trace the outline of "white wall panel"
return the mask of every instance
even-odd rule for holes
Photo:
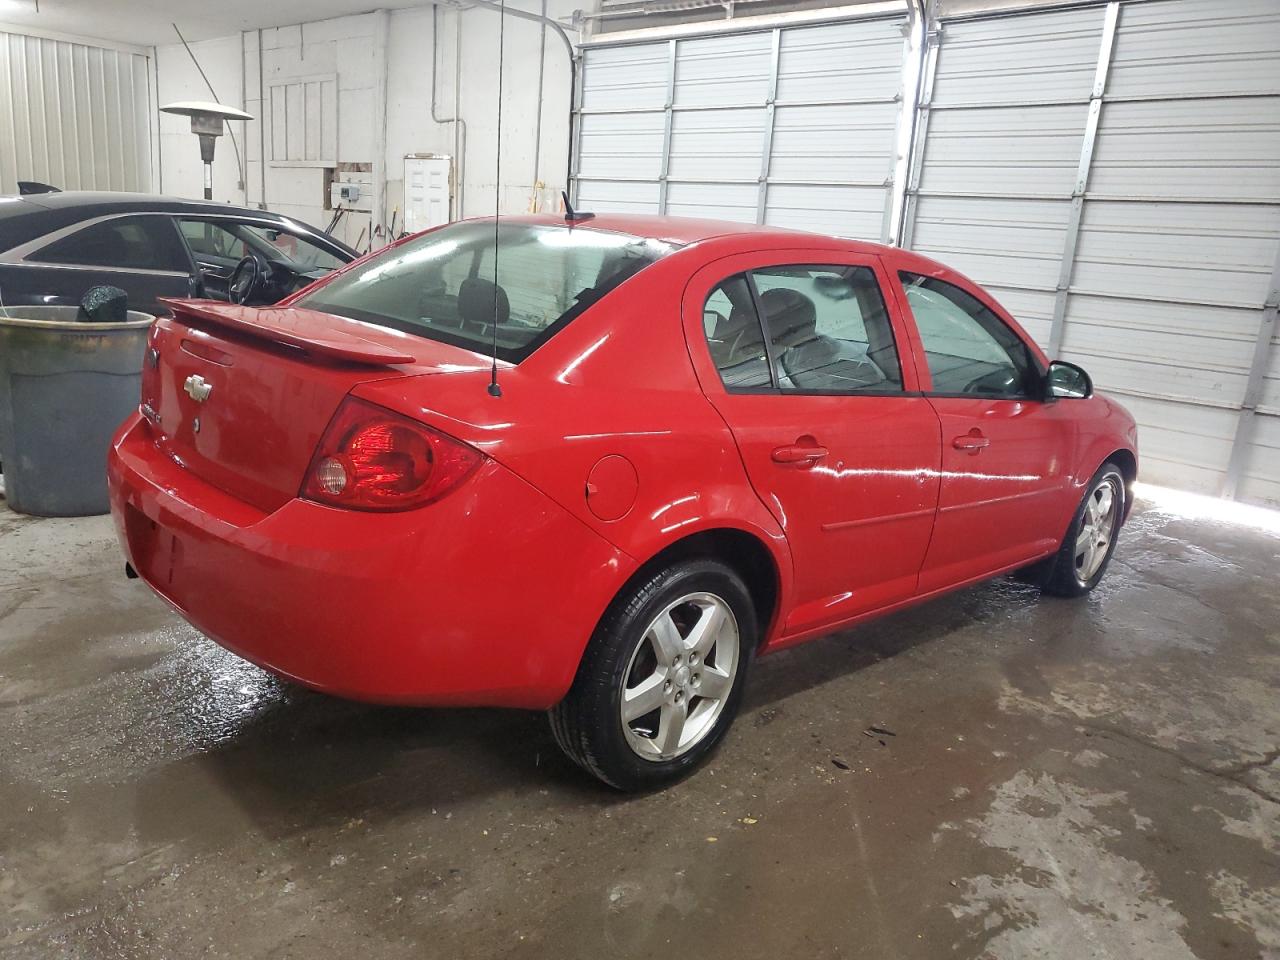
[[[899,21],[883,21],[873,25],[857,22],[784,30],[781,36],[777,97],[780,103],[788,103],[842,100],[891,100],[900,93],[903,43]]]
[[[585,208],[590,197],[599,209],[623,209],[748,220],[864,238],[881,238],[890,206],[902,83],[904,39],[900,17],[740,32],[630,45],[588,47],[585,54],[580,136],[577,153],[578,199]],[[646,181],[651,190],[605,189],[606,182]]]
[[[1069,11],[946,23],[938,67],[939,73],[933,100],[935,106],[1050,103],[1073,98],[1086,103],[1094,74],[1103,19],[1099,7]]]
[[[898,110],[894,103],[812,106],[778,106],[775,112],[770,171],[771,178],[782,180],[840,181],[882,187],[890,171],[886,165],[886,149],[891,147],[896,127]],[[759,142],[756,146],[756,174],[760,168]]]
[[[1090,183],[1090,194],[1131,198],[1194,198],[1280,202],[1280,97],[1158,101],[1108,103],[1103,112]]]
[[[1078,162],[1085,110],[1081,105],[949,110],[935,108],[929,124],[926,157],[920,183],[921,194],[974,193],[1005,195],[1026,195],[1051,198],[1070,196]],[[950,50],[944,49],[938,61],[943,65]],[[939,89],[945,89],[944,78],[939,77]]]
[[[65,41],[0,32],[0,193],[15,193],[17,180],[36,180],[66,189],[147,191],[151,189],[150,147],[147,60],[141,55]]]
[[[662,113],[604,113],[583,115],[579,135],[578,171],[581,177],[596,180],[621,179],[643,179],[656,181],[660,173],[664,119]]]
[[[772,225],[791,229],[806,230],[837,236],[853,238],[875,237],[879,233],[884,213],[884,192],[882,188],[832,185],[777,184],[769,188],[765,221]]]
[[[757,192],[755,184],[745,185],[733,184],[673,183],[670,188],[667,205],[669,215],[749,222],[755,221]]]
[[[992,290],[1044,346],[1058,323],[1062,355],[1085,365],[1101,389],[1118,394],[1139,420],[1143,474],[1153,481],[1210,492],[1228,489],[1234,439],[1242,422],[1258,330],[1280,248],[1280,6],[1272,0],[1156,0],[1120,3],[1109,61],[1104,37],[1108,8],[1101,4],[1075,9],[944,22],[923,148],[915,156],[919,186],[907,232],[913,247],[965,271]],[[1279,485],[1272,402],[1280,414],[1280,373],[1266,381],[1239,490],[1246,496],[1272,500]],[[1096,138],[1089,139],[1090,100],[1096,97]],[[1106,87],[1093,90],[1101,59]]]
[[[753,188],[761,167],[760,146],[767,117],[763,107],[709,111],[683,111],[673,114],[671,147],[668,174],[673,180],[750,180]],[[659,147],[657,158],[660,165],[662,128],[660,117],[656,137],[651,136],[650,141]]]
[[[713,107],[763,104],[768,96],[771,67],[771,35],[767,33],[748,33],[703,38],[680,41],[676,60],[675,105],[679,107]]]

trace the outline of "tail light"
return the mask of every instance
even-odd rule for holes
[[[347,397],[328,426],[309,467],[301,493],[301,497],[333,506],[372,511],[397,511],[419,507],[445,496],[462,482],[484,458],[479,451],[421,423],[371,403]]]

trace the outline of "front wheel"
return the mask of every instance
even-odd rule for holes
[[[1107,462],[1095,473],[1078,508],[1043,586],[1046,592],[1060,596],[1073,597],[1081,596],[1091,591],[1103,577],[1115,548],[1126,502],[1126,489],[1123,475],[1115,464]]]
[[[610,607],[587,647],[574,682],[566,698],[550,712],[551,725],[559,745],[581,768],[622,791],[653,788],[678,779],[695,769],[721,741],[737,712],[748,666],[758,637],[758,623],[746,586],[734,570],[710,558],[679,562],[631,585]]]

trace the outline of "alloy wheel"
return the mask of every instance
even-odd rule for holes
[[[688,752],[712,732],[732,692],[740,659],[740,635],[737,621],[728,603],[714,594],[702,592],[681,597],[662,610],[646,628],[626,668],[620,706],[621,721],[627,743],[638,756],[651,761],[668,761]]]
[[[1095,575],[1107,557],[1116,529],[1123,497],[1123,492],[1115,476],[1106,476],[1089,494],[1075,544],[1074,561],[1076,577],[1081,584],[1087,584]]]

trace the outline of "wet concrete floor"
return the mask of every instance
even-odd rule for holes
[[[0,956],[7,958],[399,957],[1018,958],[1280,958],[1280,536],[1177,517],[1143,504],[1126,531],[1108,579],[1087,601],[1051,600],[1014,581],[997,581],[757,663],[743,716],[709,769],[665,793],[625,798],[593,785],[559,756],[542,716],[512,712],[387,709],[351,704],[288,687],[197,635],[138,583],[125,580],[107,519],[31,521],[0,508]]]

